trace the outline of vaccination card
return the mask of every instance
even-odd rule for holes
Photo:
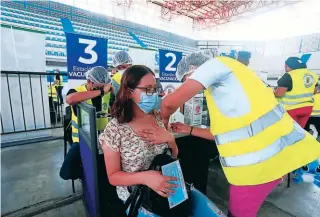
[[[162,166],[162,174],[165,176],[177,177],[177,181],[173,181],[172,183],[178,185],[178,187],[173,189],[171,189],[175,191],[175,193],[171,195],[168,199],[170,209],[180,204],[189,198],[188,197],[188,196],[184,179],[179,161],[175,161],[166,165]]]

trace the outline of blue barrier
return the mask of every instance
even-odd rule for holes
[[[77,107],[77,112],[79,131],[79,141],[83,172],[82,184],[83,190],[83,200],[88,217],[125,217],[125,211],[123,210],[122,203],[117,195],[115,187],[110,185],[107,177],[103,154],[99,153],[97,137],[98,133],[96,129],[96,108],[85,103],[80,103]]]

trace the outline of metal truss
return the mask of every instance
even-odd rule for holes
[[[161,16],[163,19],[170,20],[178,15],[183,15],[192,18],[194,23],[194,28],[199,29],[208,28],[223,24],[239,18],[244,14],[250,12],[263,8],[276,8],[290,4],[295,3],[300,1],[298,0],[148,0],[151,2],[160,6],[161,6]]]

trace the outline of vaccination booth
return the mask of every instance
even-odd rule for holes
[[[103,154],[98,141],[98,135],[105,127],[109,118],[106,114],[96,113],[95,107],[85,103],[81,103],[77,106],[79,129],[79,139],[83,173],[83,201],[88,216],[93,217],[115,216],[119,217],[126,216],[123,207],[123,202],[117,197],[116,188],[109,183],[106,171]],[[214,208],[219,212],[212,202],[205,197],[207,181],[209,163],[211,158],[217,154],[214,142],[186,135],[177,134],[175,135],[179,151],[179,158],[185,181],[192,184],[197,190],[193,193],[195,197],[203,199],[197,200],[197,210],[204,212],[213,212]]]

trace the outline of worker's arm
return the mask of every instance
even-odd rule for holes
[[[75,92],[68,94],[66,98],[66,102],[70,105],[74,105],[80,102],[85,101],[91,99],[92,99],[101,95],[101,91],[99,90],[95,90],[93,91]]]
[[[289,73],[285,73],[277,82],[278,86],[275,90],[274,93],[275,97],[282,97],[286,94],[285,93],[292,90],[292,79]]]
[[[206,62],[196,69],[193,73],[177,90],[170,94],[165,97],[164,98],[161,105],[161,115],[165,124],[167,124],[170,116],[172,114],[181,106],[187,101],[191,98],[197,94],[202,90],[209,87],[209,86],[214,85],[220,82],[227,77],[231,73],[230,69],[217,59],[211,59]]]
[[[77,92],[73,89],[74,90],[69,90],[68,95],[67,93],[66,101],[69,105],[73,105],[77,103],[91,99],[92,99],[101,95],[101,91],[99,90],[86,91],[82,92]],[[103,87],[104,91],[104,94],[107,94],[110,90],[112,93],[113,89],[110,83],[109,84],[105,84]]]
[[[274,92],[275,97],[283,97],[287,91],[289,89],[285,87],[277,87]]]
[[[202,138],[209,140],[214,140],[214,136],[211,133],[209,129],[205,129],[197,127],[193,127],[182,123],[170,123],[172,130],[174,133],[178,133],[190,135]]]

